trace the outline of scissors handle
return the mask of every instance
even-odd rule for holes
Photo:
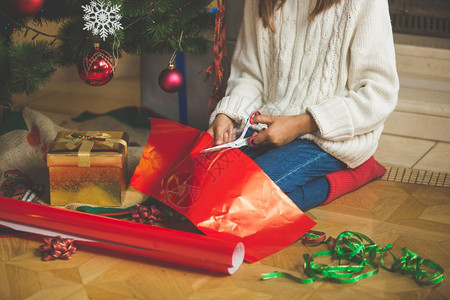
[[[249,128],[250,124],[253,125],[258,124],[253,121],[254,116],[261,115],[261,113],[259,110],[255,110],[250,116],[248,120],[245,128],[244,129],[244,133],[243,131],[242,137],[244,137]],[[253,147],[257,146],[253,143],[254,138],[256,138],[256,136],[253,136],[248,138],[248,144],[246,144],[252,147]]]
[[[248,143],[249,141],[249,146],[254,147],[258,146],[254,144],[253,141],[256,137],[257,136],[253,136],[249,138]]]
[[[257,110],[255,111],[253,111],[250,116],[246,121],[245,125],[241,134],[238,139],[244,139],[245,136],[247,132],[250,127],[250,125],[254,125],[257,124],[252,121],[253,117],[257,115],[261,115],[261,112]]]
[[[249,123],[252,125],[258,124],[254,122],[253,121],[253,117],[259,115],[261,115],[261,112],[259,110],[255,110],[250,116],[249,119]]]

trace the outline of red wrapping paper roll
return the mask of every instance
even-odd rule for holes
[[[244,257],[244,247],[242,243],[231,242],[196,234],[190,233],[125,221],[32,203],[8,198],[0,197],[0,225],[23,231],[39,234],[47,235],[51,234],[74,238],[76,243],[87,243],[99,248],[108,249],[193,267],[232,275],[242,264]]]

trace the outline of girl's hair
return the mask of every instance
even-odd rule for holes
[[[273,22],[273,17],[275,10],[280,9],[287,0],[260,0],[259,14],[263,22],[265,28],[269,27],[274,33],[275,29]],[[333,5],[341,1],[342,0],[317,0],[314,8],[310,14],[308,18],[313,19],[317,15],[331,7]]]

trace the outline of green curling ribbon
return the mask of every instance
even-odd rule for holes
[[[262,279],[267,280],[275,278],[286,278],[299,283],[308,284],[318,281],[326,280],[343,284],[357,282],[362,279],[370,277],[378,273],[380,267],[375,261],[378,257],[383,268],[392,272],[399,272],[403,274],[412,274],[416,282],[420,285],[434,285],[443,281],[444,277],[444,269],[436,263],[427,259],[423,259],[419,256],[406,248],[402,249],[403,257],[397,258],[391,251],[392,247],[391,243],[383,247],[376,244],[369,238],[365,235],[357,232],[344,231],[336,239],[330,238],[325,239],[325,234],[317,231],[310,231],[301,240],[306,244],[328,244],[330,250],[317,252],[311,255],[304,253],[304,272],[310,278],[299,278],[284,272],[274,272],[262,274]],[[323,256],[331,256],[332,259],[338,261],[338,265],[331,266],[324,264],[316,263],[314,259]],[[394,261],[390,267],[387,267],[383,258],[386,252],[390,253]]]
[[[417,283],[421,285],[434,285],[439,283],[443,281],[444,277],[444,271],[442,267],[436,263],[430,260],[421,258],[420,256],[412,252],[408,249],[405,246],[402,250],[403,257],[398,258],[388,250],[392,257],[393,257],[394,261],[390,267],[387,267],[382,256],[380,258],[382,267],[389,271],[394,272],[399,272],[403,274],[411,274],[414,278]],[[425,267],[426,269],[422,268]]]

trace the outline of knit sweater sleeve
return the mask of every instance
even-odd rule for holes
[[[347,95],[343,97],[335,96],[325,100],[316,105],[307,108],[317,123],[322,138],[334,141],[343,141],[352,139],[354,136],[368,133],[381,126],[395,107],[397,102],[399,85],[396,67],[394,43],[388,7],[388,1],[382,0],[354,0],[366,3],[360,6],[358,11],[353,11],[356,15],[355,26],[349,51],[349,63],[347,87],[349,91]]]
[[[258,52],[257,21],[260,23],[256,0],[246,0],[244,8],[244,16],[238,37],[236,43],[231,65],[230,76],[227,83],[227,88],[225,97],[219,102],[210,117],[210,125],[219,113],[225,114],[237,122],[243,124],[243,120],[247,119],[251,112],[261,106],[262,92],[263,90],[261,62]]]

